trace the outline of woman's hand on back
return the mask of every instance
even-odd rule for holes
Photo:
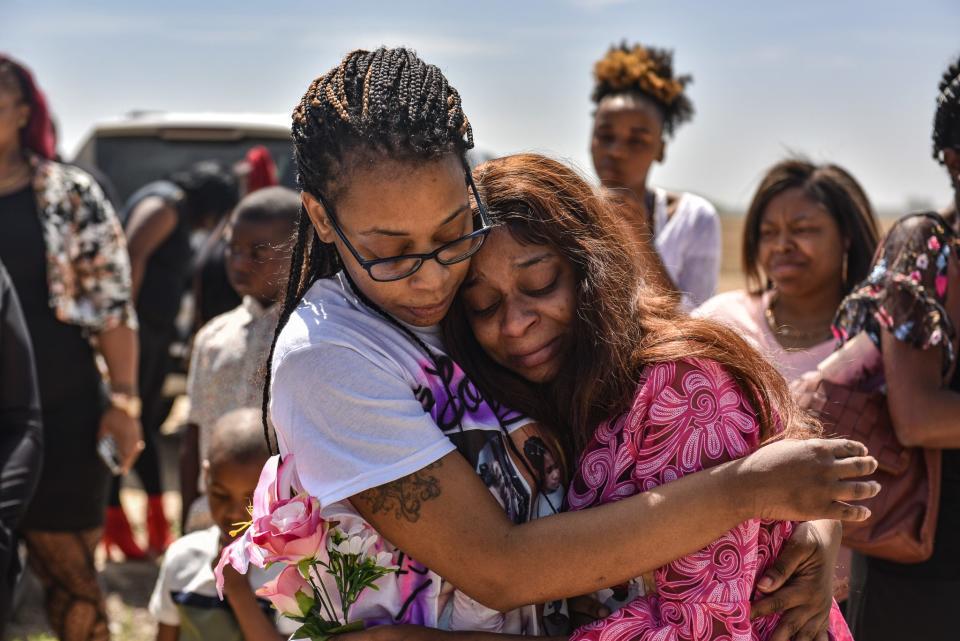
[[[825,641],[833,602],[835,566],[843,529],[837,521],[819,521],[799,524],[777,558],[759,582],[758,588],[765,596],[752,604],[751,617],[757,618],[779,611],[783,615],[770,641]]]
[[[878,482],[862,479],[877,469],[877,460],[868,455],[867,448],[859,442],[843,439],[810,439],[805,440],[783,440],[766,445],[747,457],[731,463],[740,479],[754,490],[743,494],[753,496],[755,501],[751,511],[754,517],[772,520],[808,521],[822,519],[849,521],[862,521],[870,516],[868,508],[848,503],[873,497],[881,490]]]

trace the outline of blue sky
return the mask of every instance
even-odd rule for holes
[[[765,168],[791,151],[842,164],[860,179],[877,206],[894,214],[919,201],[940,205],[950,196],[946,176],[930,157],[930,129],[938,79],[947,64],[960,54],[960,3],[955,0],[874,1],[812,0],[803,3],[594,0],[326,2],[167,1],[162,3],[0,0],[0,48],[30,64],[48,94],[60,124],[62,147],[69,155],[92,122],[134,109],[257,111],[287,113],[313,78],[333,66],[347,49],[385,45],[411,45],[427,60],[440,66],[460,91],[480,146],[498,155],[523,150],[540,151],[569,160],[592,176],[588,150],[592,63],[612,42],[625,38],[675,49],[677,71],[694,74],[690,94],[698,111],[693,122],[680,128],[652,182],[701,193],[724,206],[745,206]]]

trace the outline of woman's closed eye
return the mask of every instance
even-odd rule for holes
[[[559,281],[559,274],[556,274],[550,282],[546,285],[538,288],[530,289],[523,289],[522,291],[527,295],[535,297],[545,296],[553,292],[556,288]]]
[[[473,304],[468,304],[467,307],[468,312],[472,315],[479,318],[485,318],[491,316],[496,310],[501,300],[498,299],[487,304],[483,303]]]

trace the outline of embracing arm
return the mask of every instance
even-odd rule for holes
[[[876,494],[874,484],[839,480],[871,473],[876,465],[861,445],[850,441],[777,442],[746,458],[727,463],[617,502],[517,525],[510,522],[466,461],[456,452],[406,477],[352,496],[351,504],[388,540],[486,606],[505,612],[523,605],[588,593],[636,577],[705,546],[744,520],[755,517],[806,520],[819,517],[861,519],[869,514],[862,509],[836,502]],[[557,563],[557,559],[577,559],[577,563]],[[598,533],[602,533],[603,545],[598,545]]]
[[[889,331],[884,330],[881,337],[884,369],[886,373],[888,403],[893,425],[899,440],[906,446],[934,448],[960,448],[960,423],[957,419],[960,414],[960,394],[944,387],[941,368],[943,360],[942,349],[919,349],[895,338]]]

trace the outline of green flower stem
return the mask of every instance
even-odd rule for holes
[[[333,613],[333,604],[322,580],[318,582],[323,593],[322,597],[318,592],[316,582],[315,584],[312,575],[308,571],[308,576],[307,578],[327,615],[331,618],[331,622],[337,622],[338,620]],[[311,565],[315,567],[312,563]]]

